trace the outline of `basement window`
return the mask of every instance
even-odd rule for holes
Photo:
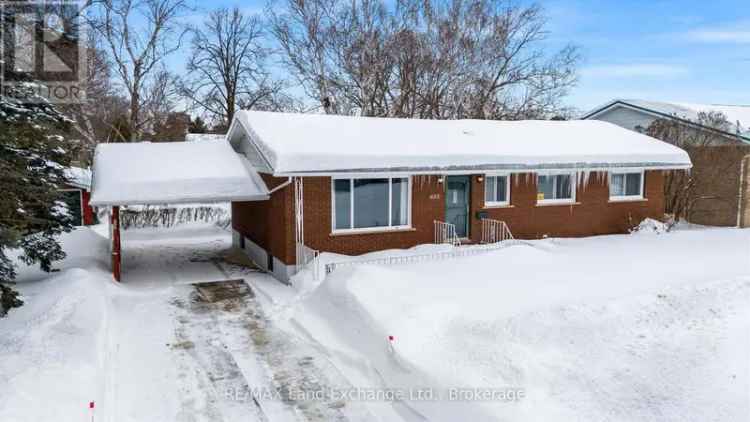
[[[570,203],[575,202],[575,173],[565,173],[561,174],[546,174],[537,176],[537,204],[543,204]]]
[[[485,206],[504,206],[509,205],[510,187],[510,177],[507,175],[489,176],[485,176]]]
[[[411,191],[410,179],[406,177],[387,177],[383,178],[360,178],[332,179],[332,224],[335,232],[397,229],[410,227]]]
[[[616,201],[619,200],[632,200],[643,199],[644,181],[644,171],[637,171],[635,172],[611,172],[609,182],[610,200]]]

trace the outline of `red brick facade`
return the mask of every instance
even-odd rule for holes
[[[536,205],[536,176],[532,174],[513,175],[511,179],[510,206],[487,209],[484,205],[484,183],[482,175],[472,175],[470,210],[470,240],[478,243],[481,239],[481,221],[476,215],[477,211],[486,211],[488,218],[505,221],[516,238],[539,238],[545,236],[571,237],[618,233],[623,233],[647,217],[660,219],[664,211],[663,188],[663,175],[661,171],[647,171],[644,185],[644,201],[610,202],[607,176],[592,174],[586,183],[578,184],[575,204],[557,205]],[[304,177],[304,208],[305,245],[316,250],[353,255],[394,248],[406,248],[433,241],[433,220],[445,220],[444,183],[438,183],[438,176],[412,176],[412,229],[377,232],[333,234],[331,212],[331,179],[327,177]],[[288,264],[294,264],[294,187],[290,185],[272,194],[270,201],[232,203],[233,228],[277,258]],[[287,180],[263,175],[270,189]]]
[[[558,237],[576,237],[605,234],[624,233],[647,217],[661,219],[664,212],[663,187],[663,175],[661,171],[647,171],[645,177],[643,201],[611,202],[609,197],[608,176],[592,174],[586,184],[579,184],[576,195],[576,203],[572,205],[536,205],[536,177],[526,177],[526,175],[512,175],[511,183],[510,207],[496,208],[484,208],[483,187],[476,176],[472,178],[472,217],[480,208],[488,212],[488,218],[505,221],[516,238],[534,239],[545,236]],[[471,240],[478,241],[481,234],[481,221],[475,218],[471,218]]]
[[[254,242],[273,256],[288,264],[294,264],[295,256],[293,185],[289,185],[273,193],[268,201],[232,202],[232,225],[235,230]],[[288,180],[285,178],[278,178],[262,174],[261,175],[269,190],[275,188]]]

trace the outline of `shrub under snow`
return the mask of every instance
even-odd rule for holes
[[[220,204],[189,204],[173,206],[168,205],[162,206],[143,206],[131,207],[121,210],[120,217],[122,229],[152,227],[173,227],[179,225],[195,222],[212,222],[224,227],[230,223],[231,213],[227,204],[222,203]]]
[[[657,220],[649,218],[646,218],[637,226],[632,229],[630,233],[659,234],[664,234],[670,230],[670,226]]]

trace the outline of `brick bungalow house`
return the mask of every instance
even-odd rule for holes
[[[505,222],[515,238],[538,238],[546,236],[583,236],[626,232],[645,218],[661,219],[664,211],[663,173],[692,167],[688,155],[679,148],[609,123],[596,121],[529,121],[507,122],[467,120],[428,120],[354,117],[242,111],[237,113],[226,137],[232,147],[254,167],[267,187],[269,199],[262,201],[232,201],[233,242],[279,279],[288,280],[305,249],[353,255],[394,248],[406,248],[435,241],[437,224],[449,223],[462,243],[485,242],[483,224],[491,220]]]
[[[693,163],[692,176],[695,181],[694,192],[695,201],[688,218],[693,223],[716,226],[729,226],[750,227],[750,106],[679,103],[633,99],[615,99],[590,111],[581,118],[586,119],[606,121],[643,134],[657,120],[673,122],[688,131],[700,132],[709,141],[704,144],[685,147]],[[709,127],[702,124],[699,115],[701,113],[721,113],[726,119],[725,127]],[[671,138],[665,141],[680,144]]]

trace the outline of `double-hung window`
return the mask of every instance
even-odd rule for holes
[[[643,199],[643,193],[644,175],[643,171],[638,171],[632,172],[611,172],[609,184],[610,200],[632,200]]]
[[[364,229],[385,229],[408,228],[410,224],[410,179],[406,177],[395,177],[391,178],[366,178],[332,179],[333,215],[333,231],[342,231]]]
[[[563,173],[559,174],[541,174],[537,176],[537,203],[542,204],[567,203],[575,202],[575,173]]]
[[[485,177],[485,206],[504,206],[509,205],[510,199],[510,175],[489,175]]]

